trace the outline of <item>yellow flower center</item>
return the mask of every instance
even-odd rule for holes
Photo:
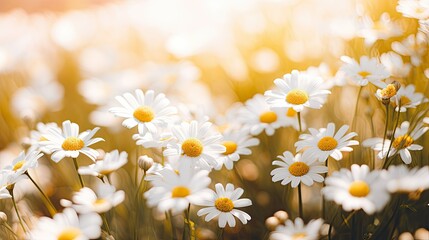
[[[362,71],[358,73],[362,78],[366,78],[367,76],[371,75],[371,73],[366,71]]]
[[[98,199],[92,204],[95,205],[101,205],[106,203],[107,201],[105,199],[101,198],[99,199]]]
[[[349,187],[349,192],[352,196],[357,197],[364,197],[368,195],[370,191],[370,187],[369,186],[365,181],[357,180],[353,182],[352,182]]]
[[[172,189],[172,198],[182,198],[188,196],[190,194],[190,190],[186,187],[182,186],[178,186]]]
[[[392,144],[392,146],[396,149],[400,149],[409,147],[414,142],[413,138],[412,138],[408,135],[402,135],[404,136],[400,136],[396,138],[395,138]]]
[[[25,160],[23,160],[18,162],[13,166],[13,171],[15,171],[15,172],[22,168],[23,164],[24,166]]]
[[[265,111],[267,112],[263,112],[259,117],[260,122],[265,123],[269,123],[267,124],[275,122],[277,119],[277,114],[275,112],[271,111]]]
[[[298,232],[300,233],[296,233],[292,235],[292,240],[304,240],[307,236],[307,234],[305,233]]]
[[[293,108],[288,108],[286,115],[288,117],[295,117],[297,113]]]
[[[302,104],[303,104],[308,101],[308,94],[303,90],[298,89],[294,89],[290,91],[289,91],[287,95],[286,96],[286,101],[289,103],[297,105]]]
[[[215,206],[219,211],[224,212],[229,212],[234,208],[234,204],[233,203],[230,199],[225,197],[222,197],[215,200]]]
[[[182,143],[182,147],[181,147],[185,155],[189,156],[190,157],[199,157],[203,150],[203,146],[201,142],[198,139],[194,138],[189,138]]]
[[[71,227],[64,229],[60,234],[59,236],[58,234],[57,240],[72,240],[76,239],[81,235],[81,231],[78,228]]]
[[[296,177],[302,176],[308,173],[310,169],[308,165],[306,163],[302,162],[294,162],[294,163],[290,165],[288,169],[290,173],[294,176],[298,176]]]
[[[69,137],[65,139],[62,145],[62,147],[64,150],[71,151],[79,150],[83,148],[84,147],[84,143],[82,139],[75,137]]]
[[[382,89],[380,93],[383,98],[390,98],[396,95],[396,91],[397,92],[394,84],[389,84],[386,88]]]
[[[321,138],[317,144],[319,149],[323,151],[329,151],[335,149],[337,147],[338,143],[336,139],[332,137],[328,136]]]
[[[152,109],[149,107],[145,106],[141,106],[136,109],[135,110],[133,114],[134,118],[135,118],[141,122],[148,122],[152,121],[154,117],[154,113]]]
[[[225,150],[224,155],[228,155],[234,153],[237,149],[237,144],[233,141],[225,141],[221,144],[226,147],[226,152]]]

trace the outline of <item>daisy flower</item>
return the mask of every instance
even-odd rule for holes
[[[112,152],[106,153],[103,159],[95,162],[95,163],[88,166],[83,166],[79,168],[78,172],[82,175],[90,175],[94,176],[99,177],[105,176],[115,171],[120,168],[126,164],[128,160],[127,159],[128,154],[124,151],[120,153],[119,152],[118,150],[113,150]]]
[[[229,131],[223,134],[223,140],[222,145],[225,146],[226,150],[221,156],[217,158],[218,164],[215,168],[216,170],[220,170],[224,164],[229,171],[233,168],[233,163],[239,160],[241,155],[249,155],[252,153],[249,147],[255,146],[259,144],[259,139],[253,138],[249,135],[248,131],[244,130],[238,130],[236,131]]]
[[[340,58],[344,63],[340,69],[341,72],[344,72],[346,78],[347,78],[356,84],[360,86],[366,86],[369,82],[380,88],[384,88],[387,84],[382,81],[390,76],[389,74],[383,65],[379,63],[376,58],[370,58],[367,56],[361,56],[359,64],[355,59],[353,59],[347,56],[344,56]]]
[[[164,168],[156,173],[157,177],[149,179],[153,187],[144,193],[144,195],[147,200],[148,207],[152,207],[156,206],[160,212],[163,212],[171,210],[174,215],[188,208],[188,204],[194,204],[201,200],[203,196],[208,194],[208,186],[212,180],[208,176],[209,172],[205,170],[197,170],[186,167],[182,167],[179,171],[176,171],[168,168]]]
[[[61,213],[55,214],[53,218],[41,217],[38,222],[35,228],[28,234],[28,238],[31,239],[38,240],[42,239],[46,240],[69,239],[80,239],[84,240],[91,239],[98,239],[101,235],[101,230],[102,220],[100,216],[96,213],[83,214],[78,216],[74,209],[67,208]]]
[[[22,175],[23,175],[30,169],[36,168],[38,165],[38,159],[42,157],[43,155],[44,154],[37,151],[32,151],[27,154],[23,151],[22,151],[17,158],[13,160],[11,164],[3,168],[2,171],[8,171],[10,174],[10,178],[13,179],[18,178]],[[11,181],[16,182],[16,181],[11,180]]]
[[[426,49],[427,44],[427,40],[425,35],[424,34],[419,32],[419,33],[410,35],[405,39],[401,42],[393,42],[391,46],[393,50],[401,55],[410,57],[412,65],[416,66],[420,66],[422,57],[425,55],[427,48]]]
[[[204,199],[202,203],[196,205],[205,206],[207,207],[200,209],[197,213],[198,216],[206,215],[205,220],[207,222],[218,216],[218,226],[223,229],[227,224],[231,227],[235,227],[236,223],[234,216],[238,218],[243,224],[247,224],[247,222],[252,218],[248,214],[235,208],[240,207],[246,207],[252,205],[251,200],[246,198],[239,199],[244,192],[243,188],[238,188],[234,189],[234,185],[229,183],[227,184],[225,188],[219,182],[215,186],[216,192],[210,190],[210,195],[208,194],[206,199]]]
[[[391,144],[391,140],[386,139],[384,143],[382,138],[372,138],[368,139],[363,142],[363,146],[370,147],[374,150],[379,152],[377,156],[381,159],[386,157],[387,153],[389,158],[399,152],[400,156],[402,160],[405,164],[410,164],[412,160],[411,155],[409,151],[422,150],[423,146],[414,143],[417,139],[421,137],[425,132],[429,130],[429,127],[423,127],[422,123],[418,124],[409,134],[409,121],[404,121],[399,128],[396,129],[393,142]]]
[[[160,148],[165,147],[174,139],[170,130],[166,129],[158,129],[158,131],[153,133],[151,132],[147,132],[146,134],[142,134],[138,133],[133,135],[133,139],[136,141],[136,145],[140,145],[146,148]]]
[[[173,156],[180,156],[180,160],[185,164],[199,167],[203,169],[209,170],[218,165],[217,159],[218,155],[225,152],[226,148],[221,143],[222,135],[211,129],[213,123],[207,122],[198,123],[198,122],[194,120],[189,123],[184,122],[179,126],[172,127],[172,133],[178,143],[171,143],[167,145],[167,149],[163,151],[164,156],[172,157]]]
[[[344,125],[335,133],[335,123],[329,123],[326,128],[322,128],[318,130],[313,128],[309,128],[310,134],[301,134],[299,138],[302,139],[294,144],[296,148],[297,146],[297,151],[305,150],[303,154],[305,158],[315,158],[322,162],[328,159],[329,156],[333,157],[336,161],[343,159],[342,151],[349,152],[353,150],[350,146],[356,145],[360,144],[355,140],[349,140],[354,137],[358,134],[354,132],[349,133],[345,135],[350,126]]]
[[[392,77],[402,78],[406,78],[409,74],[411,69],[411,64],[409,63],[404,63],[402,57],[396,53],[391,51],[392,52],[383,53],[380,58],[381,62]]]
[[[336,203],[343,206],[342,207],[345,211],[349,211],[363,209],[368,214],[373,214],[374,212],[382,210],[387,203],[390,197],[387,191],[385,182],[381,179],[379,171],[374,171],[370,172],[369,167],[366,165],[359,166],[354,163],[351,167],[351,171],[344,168],[337,172],[335,172],[325,180],[326,186],[321,190],[324,197],[328,200],[332,200]]]
[[[305,107],[317,109],[321,109],[327,95],[331,93],[330,91],[321,89],[322,82],[322,78],[310,78],[310,76],[305,73],[301,73],[294,69],[290,74],[283,75],[283,79],[276,79],[274,83],[278,89],[266,91],[264,95],[267,97],[267,102],[271,108],[293,108],[296,112],[301,112]]]
[[[288,124],[285,118],[284,110],[278,109],[270,109],[270,107],[265,100],[264,95],[256,94],[253,98],[246,101],[244,107],[239,111],[238,120],[242,123],[244,128],[249,130],[252,135],[259,135],[263,131],[270,136],[274,134],[275,130]]]
[[[375,42],[380,39],[386,40],[392,37],[400,36],[402,33],[401,27],[396,23],[392,21],[388,13],[384,12],[380,17],[379,21],[373,21],[370,16],[364,16],[362,20],[362,26],[359,32],[359,36],[365,39],[365,45],[370,46]]]
[[[296,218],[294,222],[290,220],[286,221],[285,225],[281,225],[277,226],[274,232],[270,236],[270,240],[315,240],[319,239],[319,232],[323,223],[323,219],[311,220],[306,226],[301,218]]]
[[[135,97],[130,93],[126,93],[121,96],[117,96],[116,99],[123,107],[113,107],[108,110],[116,116],[126,118],[122,123],[123,127],[132,128],[138,125],[138,133],[144,134],[147,132],[156,132],[158,127],[164,127],[172,120],[177,112],[177,108],[170,106],[170,102],[162,93],[155,96],[154,90],[149,90],[145,93],[139,89],[135,89]]]
[[[415,108],[420,104],[425,101],[424,95],[421,93],[415,92],[415,87],[413,84],[409,84],[409,85],[405,87],[401,87],[397,92],[395,97],[391,98],[392,105],[395,107],[395,111],[406,112],[407,108]],[[400,108],[399,110],[399,106],[400,104]]]
[[[281,161],[275,160],[272,165],[281,166],[271,171],[272,181],[275,182],[282,180],[280,184],[285,185],[291,183],[292,188],[296,188],[301,182],[308,186],[312,186],[314,182],[323,182],[324,178],[320,174],[328,172],[328,168],[325,166],[323,166],[321,162],[318,162],[316,158],[305,158],[299,153],[294,157],[290,151],[284,151],[283,156],[279,155],[278,157]]]
[[[47,154],[52,154],[40,143],[42,142],[48,140],[42,136],[46,134],[47,134],[49,130],[49,129],[53,128],[57,130],[55,131],[60,131],[60,129],[56,123],[48,123],[46,124],[39,122],[36,127],[37,130],[32,130],[30,133],[30,138],[27,140],[29,145],[31,145],[28,151],[31,151],[38,150]]]
[[[397,11],[401,13],[406,17],[418,19],[425,19],[429,18],[429,6],[425,6],[423,2],[425,1],[417,0],[400,0],[398,1],[398,5],[396,8]]]
[[[116,188],[114,186],[107,184],[99,184],[98,188],[96,193],[91,189],[87,187],[82,188],[79,192],[74,193],[72,198],[73,204],[69,201],[64,199],[61,200],[61,204],[66,207],[71,207],[81,214],[85,214],[93,212],[100,213],[104,213],[108,211],[112,208],[124,201],[125,195],[124,190],[116,191]]]
[[[383,170],[382,175],[386,182],[386,185],[389,192],[393,193],[397,192],[402,193],[408,193],[418,191],[423,191],[429,188],[429,167],[427,166],[420,168],[416,167],[412,169],[408,169],[408,167],[404,165],[393,166],[393,165],[388,168],[387,172]]]
[[[101,138],[92,138],[99,129],[98,126],[92,130],[88,130],[79,134],[79,125],[68,120],[62,123],[63,129],[50,128],[47,134],[42,136],[48,140],[42,142],[48,151],[52,152],[51,159],[57,163],[65,157],[77,158],[81,152],[94,161],[99,154],[96,150],[88,147],[93,144],[105,140]]]

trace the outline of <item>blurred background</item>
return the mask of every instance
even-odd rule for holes
[[[320,128],[331,122],[351,125],[358,88],[348,84],[336,72],[342,63],[339,57],[346,55],[356,59],[363,55],[377,56],[390,50],[391,42],[398,41],[417,31],[418,23],[416,19],[405,18],[395,10],[398,1],[330,0],[153,0],[131,1],[87,0],[1,0],[0,8],[0,167],[5,166],[25,147],[31,132],[38,122],[55,122],[60,124],[66,119],[80,124],[81,131],[98,126],[102,127],[97,135],[107,140],[95,146],[107,152],[116,149],[129,152],[129,164],[114,175],[114,182],[118,189],[134,189],[132,174],[136,159],[140,153],[131,137],[134,131],[123,128],[120,120],[106,110],[117,104],[113,97],[138,88],[165,93],[173,104],[189,114],[189,118],[197,118],[202,114],[206,115],[221,128],[228,120],[228,111],[258,93],[262,94],[273,86],[273,81],[294,69],[312,71],[323,79],[333,92],[322,109],[305,112],[303,118],[307,127]],[[223,171],[212,173],[213,182],[231,182],[245,189],[245,197],[252,199],[254,205],[247,210],[253,220],[247,225],[225,230],[228,239],[262,239],[268,232],[264,224],[266,218],[279,210],[286,210],[292,217],[297,213],[292,189],[271,182],[272,159],[286,150],[293,151],[298,134],[292,127],[279,129],[273,136],[260,135],[261,143],[250,156],[238,162],[236,172]],[[36,174],[39,181],[56,204],[63,198],[70,198],[72,186],[78,183],[70,162],[65,161],[55,164],[47,158],[43,158]],[[362,95],[356,131],[360,142],[367,138],[382,135],[384,126],[384,108],[373,96],[375,89],[366,88]],[[35,217],[46,214],[35,189],[20,185],[22,196],[35,201],[20,201],[21,209],[27,209],[28,223]],[[126,239],[130,230],[126,221],[129,212],[135,211],[135,206],[126,202],[117,208],[110,218],[120,239]],[[320,184],[315,187],[303,188],[306,220],[320,217]],[[156,235],[151,229],[162,229],[162,221],[152,221],[152,211],[145,206],[141,206],[147,213],[142,221],[149,224],[140,233],[150,239]],[[428,93],[428,82],[421,66],[406,83],[416,84],[418,92]],[[418,153],[417,165],[428,164],[429,139],[426,134],[421,141],[426,149]],[[371,150],[356,147],[357,163],[363,163],[373,154]],[[215,223],[205,223],[201,218],[196,226],[205,234],[216,227]],[[330,164],[330,172],[350,165],[346,160]],[[414,227],[428,226],[429,222],[417,221]],[[0,201],[0,209],[6,209],[10,202]],[[149,151],[143,152],[156,159],[157,155]],[[82,157],[81,166],[91,162]],[[84,177],[86,182],[94,182],[98,180]],[[155,219],[162,220],[162,216],[154,215]]]

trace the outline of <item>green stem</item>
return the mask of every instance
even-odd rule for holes
[[[324,197],[322,195],[322,219],[326,219],[326,202]],[[325,165],[328,169],[328,164],[329,158],[325,161]],[[327,178],[328,172],[324,174],[324,179],[325,179]],[[325,180],[322,183],[324,188],[326,185]]]
[[[4,224],[3,224],[8,231],[14,235],[15,239],[19,238],[18,237],[18,236],[14,231],[9,225],[6,221]]]
[[[110,235],[108,236],[112,236],[110,228],[108,222],[106,218],[105,213],[101,214],[100,214],[102,218],[104,224],[108,234]]]
[[[167,212],[165,212],[167,220],[168,218],[171,226],[171,234],[172,240],[177,240],[177,238],[174,228],[174,223],[171,211]]]
[[[384,146],[385,140],[387,136],[387,132],[389,121],[389,106],[387,103],[386,108],[386,119],[384,133],[383,138],[382,149],[384,149]]]
[[[396,122],[393,131],[390,141],[389,147],[387,152],[386,155],[385,160],[383,165],[383,169],[386,169],[390,164],[389,159],[389,155],[393,142],[394,142],[396,130],[399,123],[400,115],[400,109],[401,105],[400,102],[398,108],[399,106]]]
[[[298,192],[299,208],[299,216],[302,220],[303,218],[303,209],[302,198],[301,183],[299,183],[298,188]]]
[[[302,129],[301,116],[300,112],[297,112],[297,115],[299,127],[299,132],[302,133]]]
[[[15,200],[13,192],[13,188],[12,190],[9,190],[11,197],[12,195],[12,200],[15,211],[19,220],[21,226],[24,232],[24,233],[28,233],[27,232],[25,228],[21,217],[18,210]]]
[[[51,216],[54,216],[57,212],[56,208],[47,196],[30,175],[27,171],[26,173],[25,173],[35,186],[39,191],[42,194],[45,206],[47,207],[49,212],[50,212]]]
[[[356,102],[354,114],[352,122],[352,131],[356,130],[355,129],[355,128],[357,117],[358,108],[359,104],[359,100],[363,87],[362,85],[359,89]]]
[[[136,209],[139,209],[140,199],[141,199],[140,197],[144,188],[144,180],[146,175],[146,171],[144,171],[143,175],[140,181],[136,192],[135,198]],[[138,230],[140,227],[140,211],[137,211],[136,213],[135,226],[135,239],[137,239],[138,231]]]
[[[83,180],[81,176],[78,171],[79,167],[78,162],[77,164],[77,160],[78,159],[74,158],[73,159],[74,166],[80,182],[81,188],[84,188],[85,187],[84,184]]]
[[[220,228],[219,235],[218,233],[218,238],[217,239],[219,240],[223,240],[224,228]]]

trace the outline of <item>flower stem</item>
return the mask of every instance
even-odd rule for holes
[[[303,218],[303,209],[302,198],[301,183],[299,183],[298,188],[298,192],[299,208],[299,216],[302,220]]]
[[[139,209],[139,206],[142,192],[143,192],[145,184],[144,185],[144,181],[146,174],[146,170],[145,172],[144,170],[143,175],[140,181],[136,192],[135,199],[136,209]],[[135,236],[137,239],[138,234],[138,230],[140,227],[140,211],[137,211],[136,213],[135,226]]]
[[[15,239],[18,239],[18,237],[16,233],[14,231],[9,225],[10,224],[7,224],[6,222],[3,224],[8,231],[14,235]]]
[[[301,134],[302,130],[301,116],[300,112],[297,112],[297,115],[299,127],[299,131]]]
[[[190,207],[191,205],[189,203],[187,210],[184,211],[185,217],[184,223],[185,225],[183,233],[183,235],[182,239],[195,239],[193,231],[193,228],[192,223],[190,219]],[[186,238],[186,235],[188,235],[188,238]]]
[[[354,114],[352,122],[352,131],[354,131],[356,126],[357,115],[359,103],[359,100],[363,87],[362,85],[359,89],[356,102]]]
[[[18,210],[14,196],[13,192],[13,188],[12,190],[9,190],[11,197],[12,195],[12,200],[15,211],[19,220],[21,226],[24,232],[24,233],[28,233],[27,232],[25,228],[21,217]]]
[[[42,195],[43,197],[43,201],[49,212],[50,212],[51,216],[54,216],[57,212],[56,208],[47,196],[40,187],[30,175],[27,171],[26,173],[25,173],[32,182]]]
[[[217,240],[218,239],[219,240],[223,240],[224,228],[220,228],[218,236]]]
[[[401,106],[400,101],[398,107],[398,112],[396,121],[391,138],[388,150],[386,154],[385,160],[383,165],[383,169],[385,169],[390,165],[389,158],[390,151],[395,138],[395,135],[397,127],[399,123],[400,115],[400,110]],[[382,150],[383,152],[383,149]]]
[[[322,219],[326,219],[326,202],[324,197],[322,195]],[[322,184],[323,184],[323,187],[327,186],[326,185],[325,180],[328,174],[328,172],[324,174],[324,180]],[[328,164],[329,158],[327,160],[326,158],[325,165],[328,169],[329,172]]]
[[[74,166],[80,182],[81,188],[84,188],[85,187],[84,184],[83,180],[81,176],[78,171],[79,167],[78,162],[77,164],[77,160],[78,159],[74,158],[73,159]]]
[[[106,229],[109,236],[112,236],[110,228],[108,222],[106,218],[105,213],[99,215],[101,215],[101,216]]]
[[[383,138],[382,149],[384,149],[384,146],[385,140],[387,136],[387,132],[389,121],[389,106],[387,103],[386,108],[386,119],[384,133]]]

